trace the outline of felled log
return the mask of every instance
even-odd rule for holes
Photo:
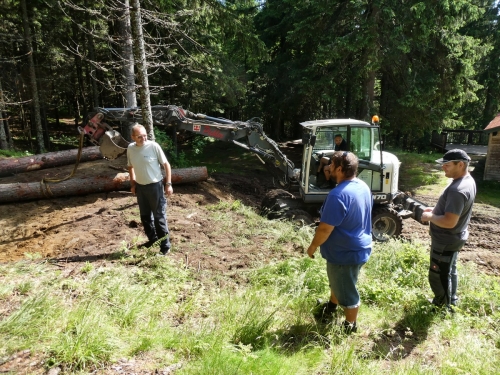
[[[73,150],[68,150],[41,154],[19,158],[10,158],[0,160],[0,177],[11,176],[20,173],[71,164],[75,164],[77,160],[78,149],[71,149]],[[80,158],[80,162],[84,162],[102,159],[103,157],[98,146],[84,147]]]
[[[86,195],[87,194],[112,191],[129,190],[130,186],[129,174],[114,171],[107,174],[103,173],[94,176],[78,177],[74,177],[64,181],[58,182],[47,182],[41,181],[37,182],[0,184],[0,203],[9,203],[28,200],[47,199],[57,197]],[[172,174],[171,179],[173,185],[187,183],[206,181],[208,177],[208,173],[206,167],[191,167],[193,168],[172,169]]]

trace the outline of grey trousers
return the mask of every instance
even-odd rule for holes
[[[456,305],[458,300],[457,294],[458,276],[456,265],[458,253],[463,247],[466,241],[458,241],[454,244],[444,245],[433,240],[431,245],[429,276],[429,283],[434,295],[433,304],[441,306],[446,305]]]
[[[169,232],[166,214],[166,208],[167,202],[164,193],[163,182],[159,182],[146,185],[136,184],[136,194],[140,212],[141,221],[149,241],[153,242],[162,239],[160,246],[160,250],[167,251],[171,246],[169,238]]]

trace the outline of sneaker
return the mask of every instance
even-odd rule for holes
[[[337,310],[337,304],[332,303],[331,301],[323,302],[320,300],[317,301],[317,306],[313,314],[315,318],[321,321],[326,322],[332,319]]]
[[[358,332],[357,331],[357,327],[356,322],[350,323],[352,322],[344,321],[342,324],[341,328],[342,332],[348,335],[349,334]]]

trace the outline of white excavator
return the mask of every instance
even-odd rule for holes
[[[348,150],[356,154],[359,160],[358,177],[370,187],[373,197],[372,235],[376,241],[386,241],[401,234],[403,225],[403,219],[411,218],[421,222],[421,214],[426,206],[398,190],[399,167],[401,163],[395,155],[382,150],[378,117],[374,116],[371,123],[352,119],[329,119],[302,122],[302,157],[301,168],[296,168],[280,149],[277,143],[264,134],[262,125],[256,118],[244,122],[212,117],[202,114],[196,114],[173,105],[152,106],[153,124],[161,126],[174,126],[179,130],[183,130],[235,144],[256,154],[268,168],[277,188],[268,192],[262,202],[261,211],[271,219],[284,218],[311,225],[329,191],[335,186],[326,186],[317,173],[321,157],[331,155],[335,148],[334,137],[340,134],[346,142]],[[129,143],[107,123],[126,122],[142,123],[142,113],[140,108],[95,108],[84,127],[79,129],[93,144],[98,145],[103,156],[108,159],[114,159],[124,154]]]

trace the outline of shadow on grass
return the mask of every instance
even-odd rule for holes
[[[337,314],[332,320],[324,321],[315,318],[314,322],[309,324],[299,324],[289,326],[285,329],[278,330],[268,334],[266,338],[267,342],[285,355],[290,354],[294,354],[302,351],[307,348],[316,347],[328,348],[333,345],[341,344],[349,335],[343,332],[340,324],[343,320],[343,314]]]
[[[100,254],[85,255],[81,256],[80,255],[57,258],[51,258],[47,260],[50,263],[64,263],[95,262],[101,260],[117,260],[122,259],[127,257],[126,253],[122,251],[118,251],[116,252]]]
[[[433,306],[425,299],[421,299],[408,309],[405,314],[399,321],[395,323],[393,328],[383,330],[374,340],[374,344],[372,348],[372,352],[375,358],[387,360],[400,360],[410,355],[416,347],[427,339],[429,328],[435,319],[442,317],[441,313],[433,311]]]

